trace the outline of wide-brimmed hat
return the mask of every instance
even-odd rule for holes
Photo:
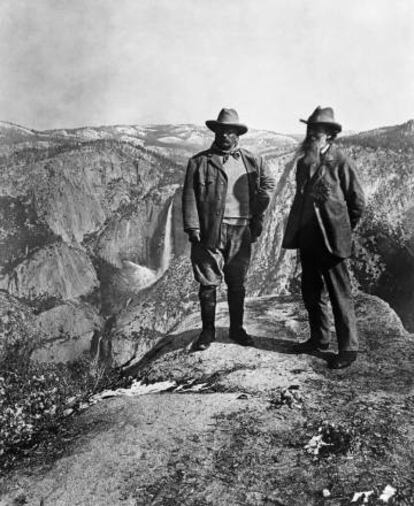
[[[322,124],[327,126],[331,128],[337,133],[341,132],[342,128],[340,124],[335,121],[334,116],[334,112],[331,107],[321,108],[319,105],[310,116],[307,120],[300,119],[300,121],[308,125]]]
[[[214,132],[216,132],[217,127],[224,126],[232,127],[237,130],[239,135],[245,134],[248,130],[247,126],[239,122],[239,117],[237,112],[233,109],[227,108],[223,108],[220,112],[216,120],[207,120],[205,123],[208,128]]]

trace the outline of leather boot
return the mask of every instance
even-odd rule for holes
[[[201,351],[207,349],[215,339],[215,320],[216,298],[216,286],[200,286],[199,295],[202,324],[202,331],[197,340],[193,344],[190,351]]]
[[[244,287],[236,290],[232,289],[228,289],[228,300],[230,323],[229,338],[243,346],[253,346],[253,341],[243,327],[244,309],[245,289]]]
[[[329,369],[342,369],[350,366],[357,358],[357,351],[339,351],[338,355],[334,357],[328,365]]]

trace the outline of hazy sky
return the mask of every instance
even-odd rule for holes
[[[293,133],[303,131],[299,118],[308,116],[317,105],[334,107],[337,119],[347,129],[360,130],[404,122],[414,116],[414,0],[65,0],[0,0],[0,119],[39,129],[109,124],[166,123],[201,123],[216,116],[221,106],[236,107],[243,122],[253,127]]]

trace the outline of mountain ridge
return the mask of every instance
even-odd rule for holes
[[[102,131],[109,131],[118,129],[131,128],[138,131],[148,129],[166,131],[171,129],[178,130],[183,128],[186,130],[196,129],[194,130],[206,130],[206,126],[193,123],[142,123],[124,124],[120,123],[100,125],[86,125],[77,127],[65,128],[58,128],[39,130],[28,127],[6,120],[0,120],[0,128],[14,128],[19,129],[36,134],[49,134],[63,132],[81,132],[88,129]],[[355,136],[357,135],[374,134],[377,132],[386,132],[391,130],[400,129],[405,130],[409,133],[414,133],[414,118],[411,118],[399,124],[380,126],[364,130],[346,130],[341,133],[341,137]],[[252,128],[248,131],[257,132],[269,133],[282,136],[291,137],[303,135],[299,132],[291,133],[286,133],[269,129]]]

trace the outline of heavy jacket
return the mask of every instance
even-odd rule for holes
[[[351,255],[352,243],[352,232],[362,215],[365,205],[364,194],[352,163],[337,147],[332,145],[322,159],[321,164],[309,182],[303,165],[297,164],[298,160],[294,162],[296,166],[296,192],[286,226],[282,247],[289,249],[295,249],[299,247],[299,234],[304,201],[306,191],[313,201],[313,206],[319,227],[328,251],[339,258],[346,258]]]
[[[200,230],[201,243],[210,248],[215,248],[219,245],[221,223],[223,218],[227,188],[227,176],[222,164],[221,157],[209,149],[197,154],[189,160],[186,173],[183,191],[182,201],[184,232],[196,229]],[[252,216],[251,226],[255,231],[255,235],[259,235],[264,212],[270,202],[271,194],[275,186],[275,182],[262,158],[256,156],[244,149],[240,148],[241,157],[247,172],[249,185],[250,207]]]

